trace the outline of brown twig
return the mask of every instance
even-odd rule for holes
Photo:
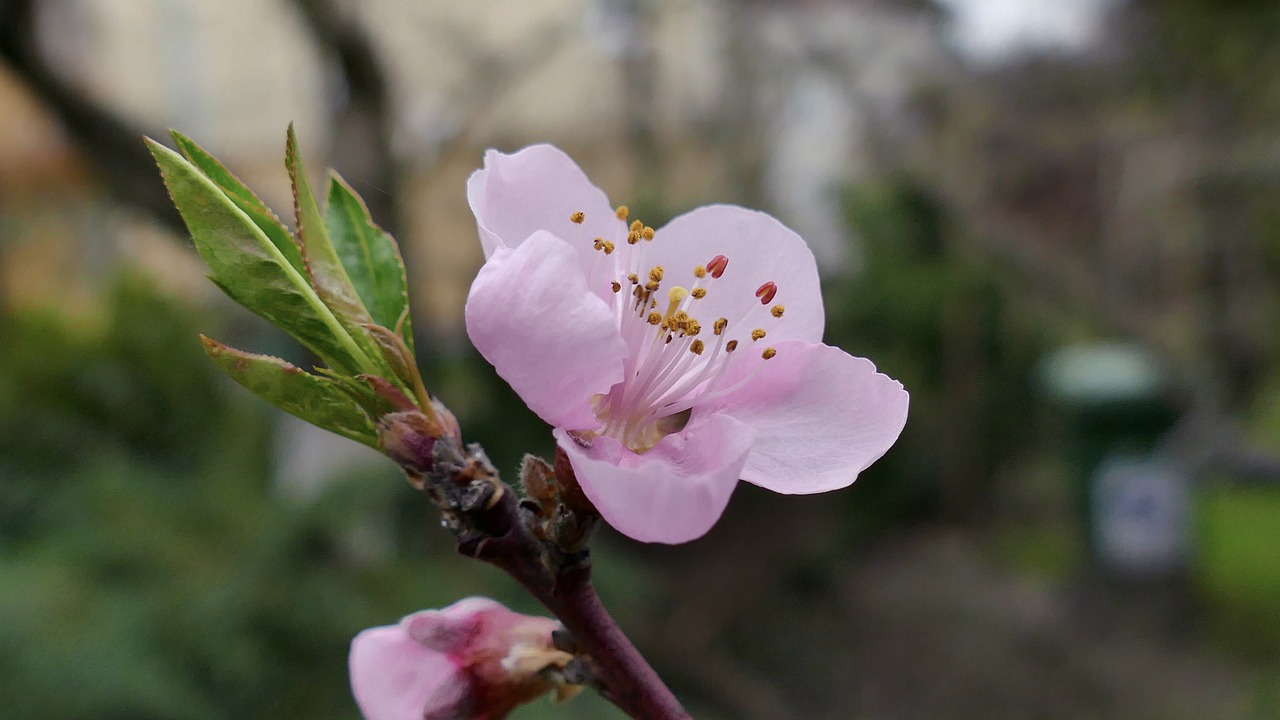
[[[538,537],[535,512],[520,503],[514,490],[501,480],[479,445],[464,446],[456,434],[446,433],[427,438],[421,435],[429,423],[394,421],[381,427],[385,452],[402,466],[413,485],[419,488],[442,510],[445,526],[455,534],[459,553],[496,565],[512,577],[558,618],[583,653],[590,657],[602,695],[632,717],[653,720],[689,720],[690,716],[610,615],[590,582],[591,566],[589,551],[564,552],[554,541]]]

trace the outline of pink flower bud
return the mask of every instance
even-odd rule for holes
[[[547,670],[563,668],[574,656],[554,647],[551,633],[559,627],[552,619],[518,614],[488,598],[469,597],[441,610],[425,610],[407,616],[396,625],[371,628],[356,635],[348,660],[353,693],[365,720],[500,720],[516,707],[554,689],[561,699],[572,695],[580,688],[559,683]]]

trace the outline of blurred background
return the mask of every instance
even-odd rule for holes
[[[485,150],[548,141],[564,147],[611,196],[653,225],[704,202],[733,202],[769,210],[809,239],[824,272],[829,342],[871,359],[912,392],[912,414],[901,441],[850,489],[817,497],[781,497],[743,485],[711,535],[686,547],[643,547],[605,530],[597,544],[597,577],[607,604],[700,719],[1264,719],[1280,717],[1280,61],[1280,6],[1265,0],[224,0],[0,0],[0,716],[36,720],[357,719],[344,670],[348,640],[358,630],[479,592],[534,610],[496,570],[457,559],[431,508],[375,453],[277,414],[222,377],[204,357],[195,333],[306,363],[298,346],[226,300],[207,280],[139,138],[177,127],[216,155],[288,219],[291,215],[283,152],[285,125],[295,121],[311,168],[337,167],[404,246],[426,380],[508,475],[524,452],[550,453],[550,435],[471,349],[461,328],[463,298],[481,258],[463,187]],[[619,718],[607,703],[585,695],[560,709],[538,702],[516,718]]]

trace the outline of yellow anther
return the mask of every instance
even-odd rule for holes
[[[689,292],[694,299],[700,299],[706,296],[707,292],[706,288],[695,288]]]
[[[783,316],[785,308],[781,305],[774,305],[770,311],[773,317],[778,318],[784,317]]]
[[[731,340],[725,345],[726,352],[733,352],[738,345],[738,340]]]
[[[628,219],[629,213],[629,208],[625,205],[621,205],[617,207],[615,212],[618,219],[624,221]]]
[[[713,331],[716,336],[721,335],[726,328],[728,323],[727,318],[722,317],[717,319],[713,325]]]
[[[654,229],[648,226],[644,226],[641,231],[641,235],[645,241],[650,241],[654,239],[655,233]]]
[[[614,280],[611,285],[613,293],[619,293],[622,287],[620,283]]]
[[[696,319],[689,319],[685,324],[684,330],[687,335],[691,336],[695,336],[699,334],[701,330],[701,325]]]
[[[638,220],[634,220],[629,227],[629,231],[635,233],[640,233],[644,227],[643,223]]]
[[[777,353],[776,349],[772,347],[767,347],[762,353],[762,358],[766,360],[773,358]]]
[[[705,348],[703,341],[699,340],[695,340],[690,347],[690,351],[697,355],[701,355]]]
[[[602,249],[605,255],[610,255],[614,251],[615,247],[614,243],[605,240],[602,244]]]
[[[605,241],[601,237],[596,237],[593,242],[593,249],[598,251],[602,249]]]
[[[639,283],[639,279],[636,273],[631,273],[626,277],[631,284],[636,285]]]
[[[641,239],[641,235],[637,232],[633,231],[628,234],[627,242],[631,245],[636,245]]]
[[[585,215],[583,211],[578,211],[571,214],[570,219],[572,223],[579,224],[584,223]]]
[[[700,279],[705,277],[707,273],[707,270],[705,266],[700,265],[695,267],[693,272],[696,278]]]
[[[766,332],[762,329],[758,328],[751,331],[751,337],[753,341],[757,341],[764,338],[766,336]]]
[[[658,264],[649,271],[649,277],[652,282],[661,282],[664,276],[664,268]]]
[[[648,324],[656,326],[660,324],[662,320],[662,316],[656,312],[650,312],[647,318]]]
[[[652,292],[657,291],[659,287],[659,283],[655,281],[649,281],[644,286],[645,290]]]

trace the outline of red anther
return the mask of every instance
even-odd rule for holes
[[[720,278],[726,270],[728,262],[728,258],[723,255],[717,255],[706,264],[706,268],[713,278]]]
[[[762,305],[767,305],[775,298],[777,291],[777,287],[774,282],[770,281],[760,286],[755,292],[755,296],[760,299]]]

